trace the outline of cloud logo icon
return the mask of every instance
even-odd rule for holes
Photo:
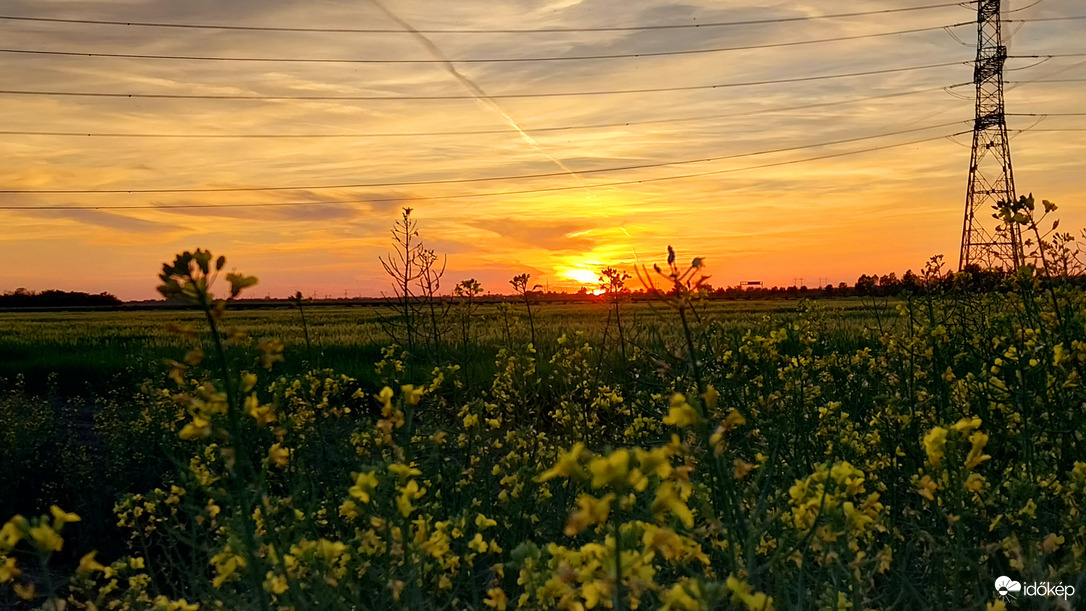
[[[995,580],[995,588],[1000,597],[1005,597],[1013,593],[1017,593],[1022,590],[1022,586],[1020,582],[1015,581],[1009,577],[1005,576],[1001,576]]]

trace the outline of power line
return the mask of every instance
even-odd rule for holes
[[[0,130],[0,135],[87,137],[210,139],[342,138],[428,137],[508,134],[517,132],[507,129],[492,129],[433,132],[325,133],[287,134],[278,133],[262,134],[225,134],[221,133],[187,134],[102,132],[7,130]],[[618,122],[568,126],[527,127],[523,130],[530,133],[540,133],[660,124],[704,121],[810,109],[831,106],[835,107],[860,102],[900,97],[945,90],[945,87],[929,87],[877,95],[756,110],[722,114],[637,121]],[[957,84],[951,87],[971,85],[970,82]]]
[[[415,96],[291,96],[243,95],[122,93],[27,90],[10,90],[4,89],[0,94],[33,96],[162,99],[241,100],[282,101],[294,100],[303,101],[379,101],[384,100],[407,101],[463,100],[477,99],[473,94]],[[924,70],[973,63],[957,61],[917,66],[822,75],[704,85],[616,90],[499,94],[487,95],[491,99],[511,99],[592,96],[688,91],[805,82]]]
[[[1011,19],[1003,20],[1004,23],[1021,23],[1044,22],[1052,22],[1076,20],[1081,20],[1086,19],[1086,16],[1064,16],[1062,17],[1034,18],[1020,19]]]
[[[874,38],[951,29],[972,24],[972,22],[961,22],[953,24],[867,34],[775,43],[687,50],[597,55],[502,58],[416,59],[360,59],[257,57],[230,57],[142,54],[24,49],[0,49],[0,53],[34,55],[120,59],[202,61],[213,62],[249,62],[348,64],[439,64],[447,62],[464,64],[486,63],[541,62],[621,59],[694,55],[737,51],[788,47]]]
[[[1075,52],[1073,53],[1045,54],[1033,55],[1014,55],[1008,56],[1008,59],[1036,59],[1040,58],[1047,59],[1073,57],[1082,57],[1086,56],[1086,52]]]
[[[150,205],[86,206],[59,205],[49,206],[0,206],[0,210],[72,210],[189,209],[272,207],[335,205],[362,203],[400,202],[463,199],[569,191],[589,188],[584,185],[569,185],[556,187],[429,197],[417,196],[413,197],[377,198],[357,200],[306,202],[278,202],[235,204],[172,204]],[[679,180],[791,165],[872,152],[929,142],[971,133],[970,131],[962,131],[952,134],[857,150],[823,155],[796,160],[769,163],[745,167],[644,179],[611,182],[591,185],[592,188],[621,186]]]
[[[1086,78],[1067,78],[1065,79],[1038,79],[1026,81],[1007,81],[1008,85],[1017,85],[1037,83],[1059,83],[1082,82],[1086,82]]]
[[[332,189],[421,186],[430,185],[463,184],[471,183],[556,177],[567,175],[567,171],[462,179],[454,179],[325,185],[302,185],[263,187],[204,188],[124,189],[94,190],[90,189],[30,189],[24,190],[14,189],[0,190],[0,194],[144,194],[191,193],[259,192],[304,190],[309,191]],[[946,123],[832,141],[760,151],[688,160],[639,164],[577,171],[576,174],[594,174],[694,164],[800,150],[861,141],[945,127],[965,122],[954,121]]]
[[[1058,112],[1054,113],[1006,113],[1006,116],[1040,117],[1052,117],[1075,116],[1086,116],[1086,112]]]
[[[797,17],[789,17],[719,22],[641,26],[515,29],[417,29],[420,34],[514,34],[559,33],[616,32],[727,27],[788,23],[920,11],[959,6],[973,2],[950,2],[921,6]],[[194,24],[155,22],[133,22],[105,20],[48,18],[19,16],[0,16],[0,20],[69,24],[188,29],[277,32],[348,33],[383,34],[410,34],[403,29],[289,27],[211,24]]]

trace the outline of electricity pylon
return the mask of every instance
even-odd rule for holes
[[[1008,49],[1003,45],[1001,31],[1000,0],[978,0],[977,17],[978,38],[977,53],[974,69],[974,83],[976,87],[976,105],[972,147],[959,264],[959,270],[973,264],[985,268],[1016,269],[1023,264],[1023,251],[1019,226],[1013,223],[1005,224],[993,217],[995,207],[1016,200],[1005,116],[1003,71]]]

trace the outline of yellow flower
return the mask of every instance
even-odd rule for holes
[[[642,492],[647,488],[649,481],[647,477],[637,468],[630,470],[626,483],[629,487],[638,492]]]
[[[345,518],[349,521],[352,521],[360,516],[361,514],[355,502],[351,500],[347,500],[339,507],[339,515]]]
[[[742,479],[752,471],[756,466],[739,459],[735,459],[734,462],[733,477],[736,479]]]
[[[69,513],[64,511],[55,505],[52,505],[50,510],[54,518],[53,528],[58,530],[62,528],[64,524],[81,521],[81,519],[76,513]]]
[[[697,611],[701,609],[701,605],[699,601],[701,597],[700,587],[696,581],[687,581],[678,583],[673,586],[664,594],[663,599],[664,606],[661,607],[661,611]]]
[[[611,592],[611,585],[599,580],[592,580],[585,584],[581,587],[585,608],[592,609],[598,606],[601,600],[609,596]]]
[[[568,536],[574,536],[582,532],[589,526],[606,522],[609,516],[612,501],[616,498],[612,492],[602,498],[597,499],[587,494],[581,494],[577,500],[579,507],[570,517],[564,531]]]
[[[1018,515],[1027,515],[1031,518],[1035,518],[1035,511],[1037,507],[1036,503],[1035,503],[1032,498],[1027,501],[1027,503],[1018,513]]]
[[[670,481],[665,481],[659,487],[655,498],[652,504],[652,512],[659,518],[666,512],[675,516],[688,528],[693,528],[693,514],[686,504],[679,486]]]
[[[1065,537],[1051,533],[1045,537],[1041,544],[1041,547],[1045,554],[1050,554],[1058,550],[1061,545],[1065,542]]]
[[[266,575],[266,579],[264,583],[264,589],[274,594],[279,595],[285,593],[289,588],[289,587],[286,577],[282,575],[275,575],[273,571],[268,571]]]
[[[763,593],[752,593],[751,587],[747,584],[733,576],[729,576],[726,581],[726,586],[732,593],[732,603],[743,603],[749,611],[772,611],[773,607],[772,598]]]
[[[389,471],[398,476],[401,482],[405,481],[410,477],[420,475],[423,473],[415,467],[398,463],[393,463],[388,466]]]
[[[483,539],[481,533],[476,533],[475,537],[472,540],[468,545],[469,548],[479,553],[485,553],[488,549],[488,545]]]
[[[923,439],[924,448],[927,454],[929,464],[935,466],[940,464],[944,455],[946,438],[948,430],[942,427],[936,426]]]
[[[405,385],[401,387],[401,389],[403,395],[409,404],[417,406],[421,399],[426,392],[426,390],[421,388],[416,390],[413,385]]]
[[[585,452],[585,447],[583,443],[578,442],[568,451],[561,451],[555,466],[541,474],[538,479],[539,482],[544,482],[557,477],[571,477],[575,476],[579,477],[583,472],[580,461]]]
[[[919,494],[930,501],[934,501],[934,492],[938,487],[935,481],[932,480],[930,476],[924,474],[924,477],[915,483]]]
[[[700,419],[696,410],[687,403],[685,396],[680,393],[677,393],[672,396],[669,414],[663,420],[664,424],[680,427],[687,427],[698,423]]]
[[[0,565],[0,583],[6,583],[10,581],[15,577],[19,576],[21,572],[16,565],[16,561],[14,557],[6,557]]]
[[[985,478],[977,473],[971,473],[966,480],[963,487],[968,491],[979,494],[981,491],[985,482]]]
[[[27,521],[22,515],[17,515],[12,518],[0,528],[0,553],[10,551],[23,537],[23,531],[27,526]]]
[[[412,479],[404,486],[399,489],[401,493],[397,500],[397,506],[402,516],[407,517],[415,510],[410,501],[420,498],[425,494],[426,490],[420,487],[416,481]]]
[[[210,422],[207,420],[198,416],[194,416],[192,422],[186,424],[178,434],[181,439],[188,440],[199,438],[204,438],[210,436]]]
[[[271,405],[260,405],[256,394],[254,393],[246,397],[245,406],[245,412],[255,419],[258,426],[263,427],[277,420],[277,417]]]
[[[173,601],[164,595],[159,595],[154,600],[154,609],[157,611],[198,611],[199,605],[194,603],[190,605],[185,598]]]
[[[961,433],[966,434],[980,427],[982,423],[981,419],[977,417],[967,417],[961,419],[950,428]]]
[[[29,601],[36,597],[36,588],[33,583],[25,584],[16,581],[13,585],[13,590],[20,599]]]
[[[233,553],[228,549],[214,555],[211,560],[217,574],[212,583],[214,588],[219,588],[224,582],[236,579],[234,575],[238,568],[246,567],[246,563],[243,557]]]
[[[373,471],[355,474],[355,484],[349,490],[350,496],[360,500],[364,503],[370,503],[371,494],[378,484],[378,480],[376,475]]]
[[[495,520],[487,518],[485,515],[481,513],[477,515],[475,522],[476,526],[481,530],[485,530],[486,528],[495,526],[498,524]]]
[[[505,611],[507,607],[507,597],[503,590],[499,588],[490,588],[487,593],[488,597],[484,600],[484,604],[499,611]]]
[[[269,462],[277,467],[281,468],[285,467],[288,461],[290,453],[287,449],[283,448],[279,442],[271,446],[268,453]]]
[[[669,460],[668,451],[666,448],[659,448],[649,451],[638,448],[634,451],[641,470],[648,475],[654,475],[661,479],[667,479],[671,474],[673,469]]]
[[[705,403],[705,404],[710,410],[716,407],[720,394],[711,384],[706,387],[706,392],[701,395],[701,397]]]
[[[858,532],[863,530],[867,524],[873,522],[873,518],[863,512],[857,510],[852,502],[848,501],[841,504],[848,524],[854,531]]]
[[[394,391],[389,387],[385,385],[377,396],[377,399],[384,405],[389,405],[394,395]]]
[[[592,487],[597,488],[625,483],[629,467],[629,452],[624,449],[619,449],[605,457],[597,457],[589,463],[588,468],[592,475]]]
[[[93,551],[82,557],[79,563],[77,571],[81,573],[88,573],[92,571],[104,571],[105,567],[96,561],[95,557],[97,552]]]
[[[746,418],[735,409],[730,409],[724,421],[720,426],[723,433],[726,433],[739,427],[746,423]]]
[[[878,563],[877,566],[877,572],[880,574],[885,574],[889,569],[892,562],[892,549],[888,546],[886,546],[878,553],[877,558]]]
[[[44,523],[37,526],[30,528],[29,533],[30,537],[33,541],[36,548],[41,551],[46,552],[61,551],[63,544],[63,540],[50,525]]]
[[[683,552],[683,542],[680,536],[671,529],[666,527],[661,528],[651,525],[646,528],[642,538],[643,544],[662,554],[666,560],[671,560],[676,558]]]
[[[991,456],[983,453],[983,449],[987,443],[989,438],[987,434],[977,431],[972,434],[969,439],[973,445],[967,457],[966,462],[967,468],[972,469],[978,466],[982,462],[991,458]]]

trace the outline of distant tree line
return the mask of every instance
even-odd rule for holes
[[[105,292],[94,294],[81,292],[54,290],[47,290],[39,292],[31,291],[24,288],[19,288],[12,292],[7,292],[0,294],[0,308],[57,308],[80,307],[113,307],[121,305],[122,301],[112,294]]]

